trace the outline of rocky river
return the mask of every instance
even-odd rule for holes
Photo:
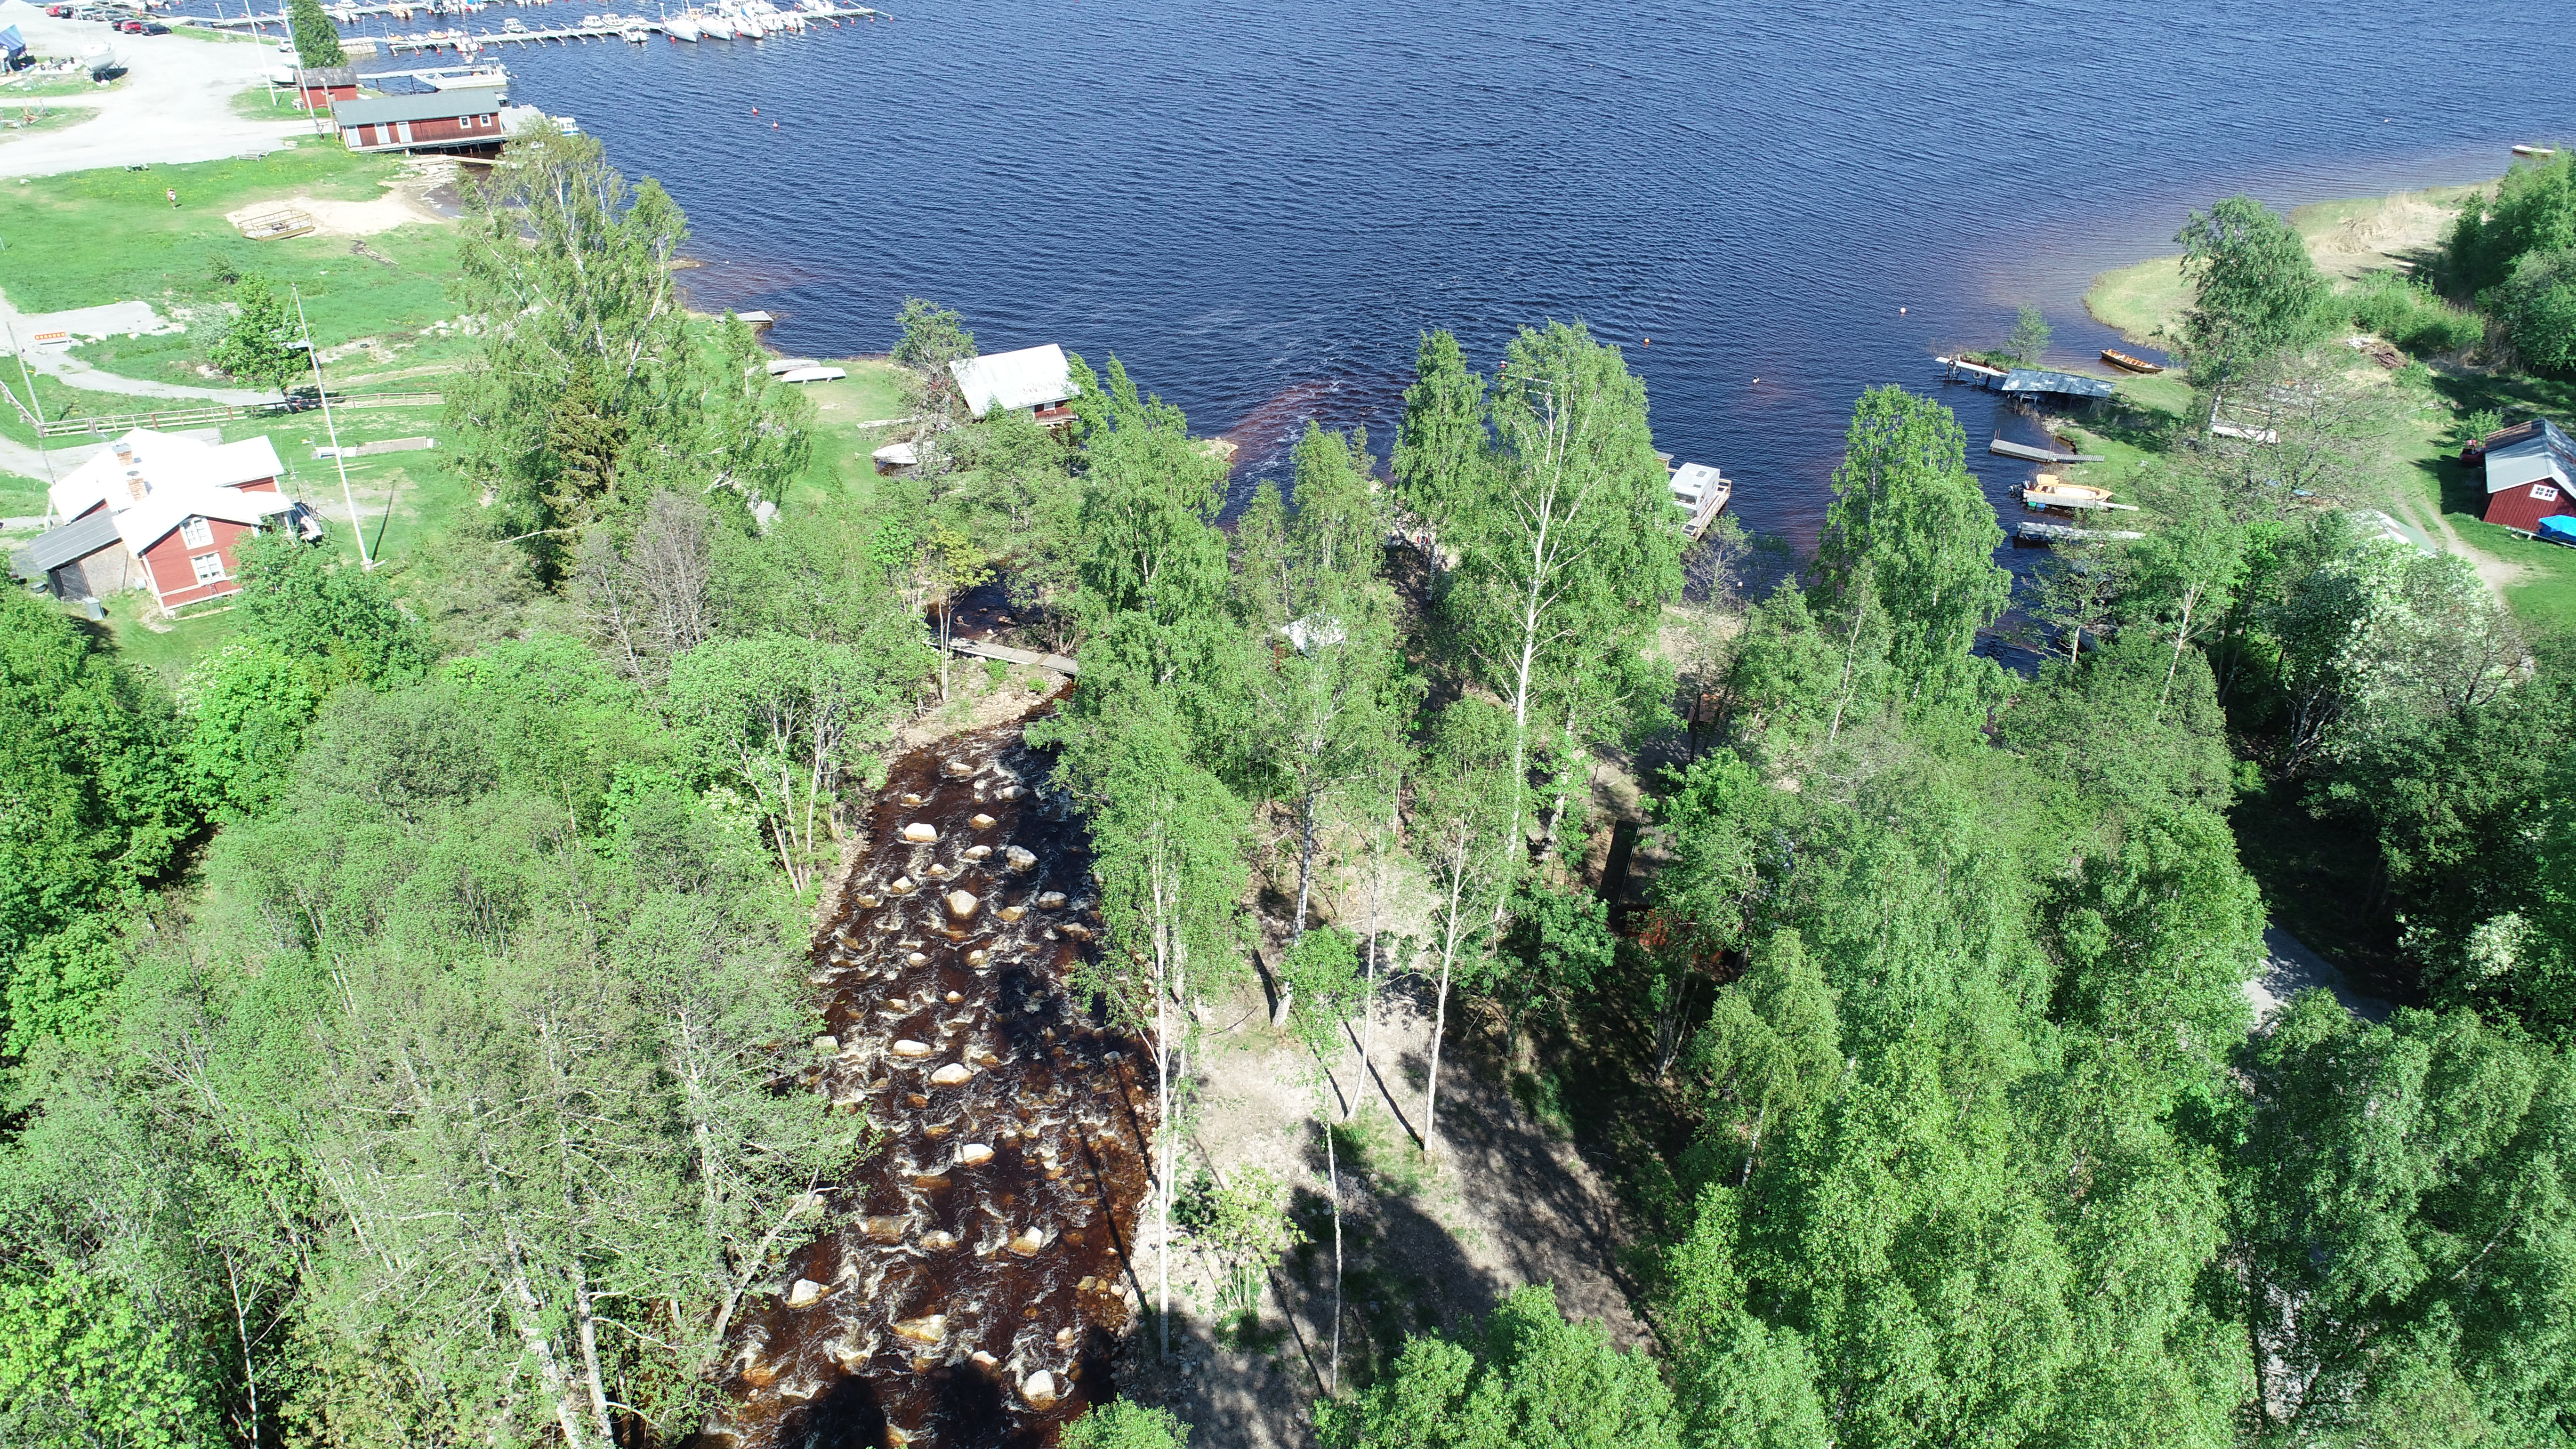
[[[869,818],[867,851],[847,876],[813,962],[834,1054],[820,1079],[838,1111],[863,1112],[883,1136],[834,1197],[834,1230],[788,1258],[766,1307],[738,1335],[722,1381],[730,1404],[710,1428],[746,1449],[793,1445],[1037,1446],[1111,1387],[1111,1361],[1140,1301],[1128,1254],[1145,1186],[1154,1097],[1137,1045],[1096,1023],[1069,979],[1099,931],[1087,850],[1065,801],[1046,789],[1047,766],[1011,724],[945,740],[898,760]]]

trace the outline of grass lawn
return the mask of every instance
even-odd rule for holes
[[[365,239],[367,247],[390,263],[355,253],[347,239],[312,236],[262,242],[247,240],[222,217],[255,202],[297,196],[361,201],[376,199],[403,168],[397,159],[352,155],[333,141],[315,137],[263,157],[140,170],[96,169],[0,188],[0,288],[22,312],[46,312],[136,299],[148,301],[187,330],[171,336],[109,339],[80,348],[84,361],[128,376],[203,385],[229,385],[198,372],[228,315],[226,275],[257,274],[301,289],[315,340],[327,349],[367,336],[407,364],[456,360],[471,349],[466,339],[420,333],[460,310],[447,289],[457,269],[455,231],[443,225],[409,225]],[[169,188],[180,194],[176,209],[164,197]]]
[[[801,385],[816,410],[812,463],[789,490],[788,504],[830,502],[862,505],[873,496],[878,481],[871,454],[897,434],[891,428],[856,426],[904,416],[908,406],[900,369],[880,358],[831,360],[850,374],[844,380]]]

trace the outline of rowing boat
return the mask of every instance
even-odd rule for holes
[[[2115,349],[2105,348],[2098,354],[2105,362],[2128,371],[2143,374],[2156,374],[2166,370],[2164,366]]]

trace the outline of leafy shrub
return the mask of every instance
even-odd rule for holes
[[[2576,370],[2576,246],[2528,254],[2515,263],[2511,278],[2494,293],[2496,312],[2509,329],[2515,351],[2527,366],[2548,371]]]
[[[2484,321],[2473,311],[2442,299],[2423,283],[2383,270],[2362,276],[2350,291],[2337,294],[2331,303],[2341,321],[2347,319],[2356,327],[2389,340],[2412,354],[2433,355],[2461,352],[2483,340]]]

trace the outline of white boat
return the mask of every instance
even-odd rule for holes
[[[746,12],[730,17],[739,31],[746,39],[761,39],[768,33],[767,28],[759,17]]]
[[[505,88],[509,79],[507,71],[503,67],[486,65],[425,72],[417,77],[437,90]]]
[[[649,39],[649,27],[640,21],[628,24],[622,32],[624,39],[633,44],[645,44]]]
[[[718,13],[702,13],[698,18],[704,33],[710,39],[735,39],[739,33],[730,18]]]
[[[846,369],[829,366],[813,366],[793,369],[780,374],[777,380],[783,383],[794,384],[840,380],[847,378]]]
[[[696,42],[701,38],[702,29],[695,15],[685,13],[677,16],[666,16],[663,23],[665,32],[679,41]]]

